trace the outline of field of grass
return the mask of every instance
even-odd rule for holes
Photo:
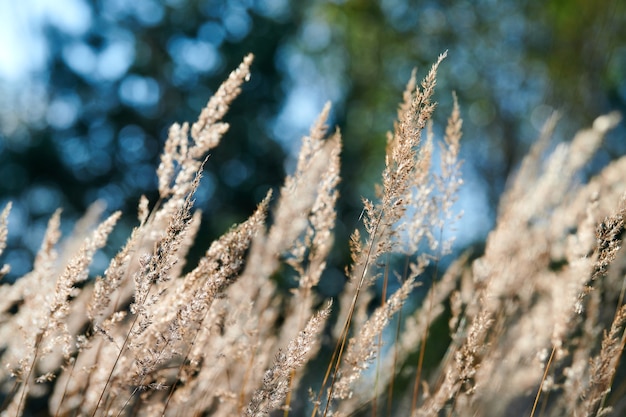
[[[159,201],[139,200],[137,225],[101,277],[89,279],[89,268],[97,251],[104,246],[121,213],[99,220],[103,209],[95,204],[71,235],[61,240],[59,210],[51,218],[32,270],[12,284],[2,284],[0,292],[0,393],[2,416],[352,416],[576,416],[625,415],[626,385],[620,361],[624,345],[626,256],[621,248],[624,236],[626,156],[612,162],[586,183],[577,175],[601,145],[604,134],[620,121],[616,113],[598,117],[593,126],[547,153],[556,118],[550,119],[501,199],[495,228],[489,235],[482,254],[463,254],[443,272],[439,261],[451,252],[450,232],[459,215],[453,209],[462,180],[460,155],[462,120],[457,99],[442,138],[435,138],[431,127],[437,71],[444,53],[418,84],[415,73],[407,85],[388,141],[384,167],[374,201],[365,200],[360,224],[349,241],[352,263],[346,269],[346,284],[340,298],[325,300],[316,289],[332,248],[340,177],[341,133],[327,127],[328,105],[303,141],[297,165],[277,195],[268,194],[251,216],[212,243],[196,266],[184,263],[202,218],[193,203],[207,156],[229,127],[222,119],[250,76],[252,57],[248,55],[212,97],[195,123],[171,126],[158,169]],[[6,248],[9,204],[0,215],[0,253]],[[296,278],[297,285],[288,292],[276,282],[277,273]],[[407,302],[419,285],[427,293],[420,305]],[[438,271],[431,285],[423,283],[426,269]],[[382,301],[374,301],[373,286],[382,287]]]

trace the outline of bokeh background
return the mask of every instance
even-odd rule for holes
[[[8,248],[2,260],[12,265],[11,280],[29,271],[50,215],[58,207],[63,208],[63,228],[68,233],[76,219],[96,200],[105,201],[108,211],[122,209],[126,213],[107,250],[115,253],[136,223],[136,206],[141,193],[155,201],[158,158],[169,126],[174,122],[193,121],[218,85],[249,51],[256,55],[252,77],[226,119],[232,126],[219,148],[211,154],[196,202],[205,214],[197,248],[206,248],[209,241],[248,216],[269,188],[280,187],[285,173],[291,171],[300,140],[327,100],[333,103],[331,124],[341,127],[344,141],[340,212],[334,261],[338,274],[347,254],[346,236],[358,223],[362,196],[371,196],[383,165],[385,132],[391,129],[402,90],[415,66],[421,79],[440,52],[449,51],[439,71],[435,133],[440,136],[452,106],[452,91],[457,91],[464,119],[463,160],[464,185],[457,208],[466,214],[456,226],[457,250],[481,243],[494,223],[498,198],[546,119],[557,109],[561,117],[555,141],[571,139],[573,133],[603,113],[626,108],[626,2],[619,0],[480,0],[472,1],[352,0],[338,1],[238,0],[226,1],[204,0],[1,0],[0,5],[0,207],[13,200]],[[625,131],[623,123],[610,137],[580,180],[626,150]],[[106,267],[106,252],[98,257],[94,270]]]

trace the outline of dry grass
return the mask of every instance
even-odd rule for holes
[[[350,241],[352,263],[346,270],[348,283],[338,301],[322,300],[316,290],[333,244],[341,145],[340,132],[327,133],[328,105],[303,141],[295,173],[288,177],[272,205],[272,224],[266,221],[272,198],[269,194],[250,217],[211,244],[198,264],[184,272],[184,262],[201,219],[192,204],[208,151],[216,146],[229,126],[221,120],[250,74],[251,56],[246,57],[208,103],[196,123],[172,126],[157,173],[160,197],[155,203],[140,199],[137,226],[101,277],[88,279],[89,266],[97,250],[103,247],[120,214],[116,213],[98,223],[99,207],[86,214],[81,226],[60,246],[60,212],[53,214],[32,271],[12,284],[3,284],[0,305],[0,336],[2,416],[29,415],[43,407],[53,416],[255,416],[276,415],[346,416],[355,414],[421,416],[576,416],[623,415],[626,409],[625,385],[616,377],[624,345],[626,257],[621,249],[624,232],[626,156],[613,162],[586,184],[576,183],[576,175],[600,146],[604,134],[620,120],[614,113],[597,119],[594,125],[546,156],[545,149],[556,120],[551,119],[502,199],[497,222],[479,259],[463,255],[427,289],[425,301],[412,312],[405,305],[429,265],[438,265],[453,243],[441,239],[457,218],[453,205],[462,182],[459,155],[462,122],[456,98],[442,141],[436,141],[430,127],[437,70],[445,55],[441,55],[419,86],[414,73],[407,86],[393,132],[389,134],[384,170],[376,201],[364,200],[363,228],[355,230]],[[286,293],[272,276],[288,270],[296,277],[297,286]],[[8,205],[0,216],[0,252],[6,248]],[[382,281],[383,301],[371,313],[372,285]],[[304,376],[313,381],[309,399],[300,387]],[[443,347],[439,333],[447,321],[449,336]],[[399,270],[391,259],[405,259]],[[441,155],[440,164],[433,164],[433,154]],[[326,372],[314,372],[323,362]]]

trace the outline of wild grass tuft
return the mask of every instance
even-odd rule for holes
[[[201,219],[194,207],[194,194],[200,185],[205,159],[229,127],[222,119],[250,76],[251,56],[246,56],[210,100],[195,123],[171,126],[158,170],[159,201],[139,200],[137,224],[102,276],[89,279],[89,267],[97,251],[104,246],[121,213],[97,221],[102,209],[95,205],[77,229],[61,245],[60,210],[52,216],[32,271],[11,284],[3,283],[0,304],[0,394],[3,416],[42,415],[57,416],[256,416],[279,415],[344,416],[357,415],[414,416],[582,416],[623,415],[626,411],[626,387],[620,362],[624,346],[626,257],[623,252],[626,156],[612,162],[587,182],[579,183],[577,174],[600,147],[604,134],[620,121],[616,113],[600,117],[590,128],[545,154],[556,120],[551,118],[502,198],[496,223],[481,254],[463,254],[444,271],[442,257],[453,253],[448,233],[459,216],[454,207],[462,180],[460,155],[462,116],[456,99],[441,141],[433,133],[434,92],[442,54],[419,84],[414,72],[407,85],[392,132],[388,134],[384,166],[376,200],[363,200],[362,224],[348,241],[352,262],[346,269],[347,284],[338,300],[324,300],[317,288],[333,248],[340,167],[341,133],[326,126],[331,105],[326,106],[303,141],[296,167],[275,197],[270,192],[250,217],[213,242],[196,265],[183,268]],[[10,203],[0,213],[0,255],[6,246]],[[275,277],[288,269],[298,284],[288,292],[281,288]],[[414,289],[421,285],[426,295],[420,305],[411,308]],[[380,303],[373,305],[374,283],[383,289]],[[426,271],[435,271],[435,280],[426,279]]]

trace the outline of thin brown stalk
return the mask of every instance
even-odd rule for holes
[[[380,353],[376,357],[376,364],[375,383],[371,401],[372,405],[372,417],[376,417],[377,411],[378,388],[380,367],[381,366]],[[389,277],[389,257],[388,255],[385,263],[383,279],[383,284],[381,294],[381,308],[384,308],[386,302],[387,296],[388,285]],[[379,353],[382,351],[383,343],[383,336],[382,332],[377,336],[376,348]]]
[[[371,258],[374,246],[374,239],[372,239],[367,252],[357,287],[349,309],[348,316],[344,325],[340,339],[338,343],[339,348],[337,352],[337,356],[334,363],[329,363],[329,369],[333,369],[331,381],[324,410],[323,417],[326,417],[333,397],[333,393],[345,348],[347,343],[350,326],[361,290],[362,290],[365,280],[370,258]],[[376,236],[382,217],[382,211],[372,229],[373,235]],[[326,377],[322,384],[322,390],[326,382]]]
[[[556,347],[553,347],[545,367],[544,373],[541,380],[537,393],[535,397],[530,415],[530,417],[534,417],[535,412],[541,395],[543,386],[545,382],[549,372],[551,368],[552,362],[554,358],[556,350]]]

